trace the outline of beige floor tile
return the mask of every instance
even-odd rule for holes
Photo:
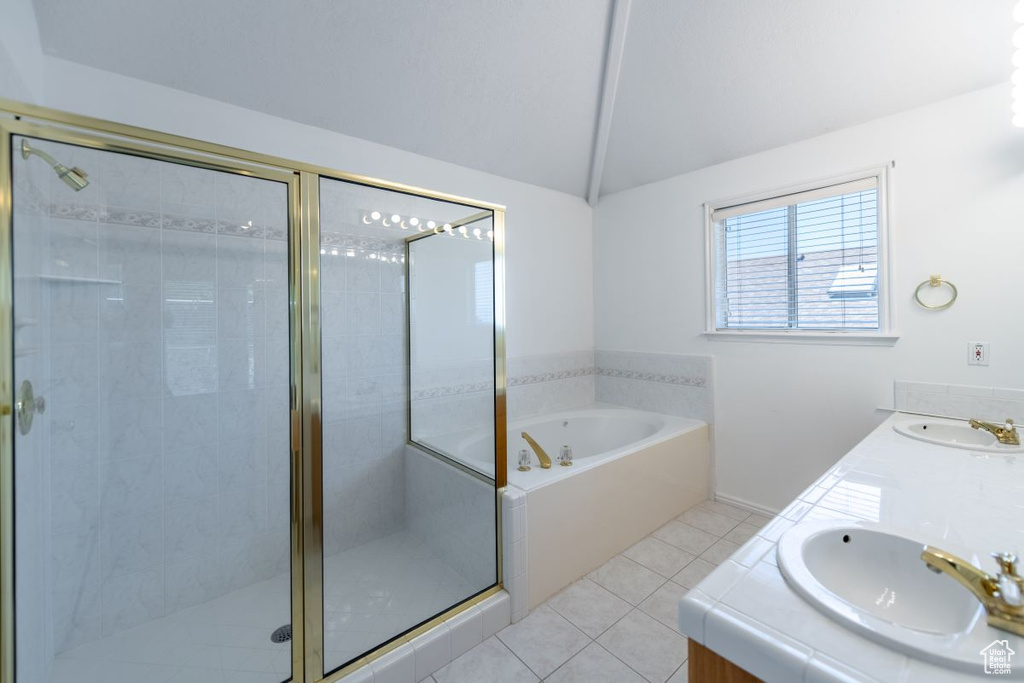
[[[687,593],[689,589],[673,582],[669,581],[656,591],[643,602],[639,606],[645,613],[672,629],[678,631],[678,608],[680,599]]]
[[[645,683],[643,678],[606,650],[596,643],[592,643],[576,655],[554,673],[545,680],[551,683]]]
[[[677,521],[671,521],[651,534],[657,539],[670,544],[684,551],[694,555],[701,554],[717,541],[719,537],[685,523]]]
[[[774,518],[754,513],[756,514],[751,514],[748,518],[744,520],[747,523],[753,525],[759,529],[764,526]]]
[[[549,675],[587,645],[591,640],[563,617],[546,605],[541,605],[521,621],[504,629],[497,634],[499,639],[539,677],[544,678]]]
[[[689,665],[687,660],[672,676],[667,683],[689,683],[688,671]]]
[[[626,557],[666,577],[671,577],[679,571],[692,560],[695,556],[656,538],[649,536],[622,553]]]
[[[665,582],[666,578],[629,559],[619,555],[588,575],[588,578],[634,606],[641,602]]]
[[[672,578],[673,581],[687,588],[693,588],[717,566],[698,557]]]
[[[548,600],[546,604],[564,617],[591,638],[595,638],[632,609],[632,605],[587,578],[583,578]]]
[[[725,540],[740,544],[744,543],[756,534],[759,527],[745,522],[740,524],[723,537]]]
[[[537,677],[503,644],[496,637],[492,636],[432,675],[438,683],[479,683],[485,681],[489,683],[533,683],[538,681]]]
[[[723,562],[737,550],[740,548],[739,544],[722,539],[718,541],[703,553],[701,554],[701,558],[717,566]]]
[[[705,509],[698,508],[694,508],[685,512],[677,518],[677,521],[683,522],[700,529],[721,537],[730,531],[738,525],[739,521],[730,517],[713,512]]]
[[[597,642],[610,652],[653,683],[664,683],[687,658],[687,639],[639,610],[633,610],[602,635]]]
[[[750,516],[749,512],[740,508],[715,501],[707,500],[700,503],[695,507],[728,516],[739,521],[744,521]]]

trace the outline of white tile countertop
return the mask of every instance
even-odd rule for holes
[[[777,565],[776,546],[782,534],[801,521],[842,519],[878,522],[907,537],[945,540],[951,548],[968,548],[981,558],[985,571],[996,571],[988,553],[999,550],[1024,551],[1024,455],[985,453],[924,443],[898,434],[893,428],[895,421],[920,420],[919,416],[897,413],[886,420],[679,602],[679,627],[684,634],[767,682],[882,681],[939,683],[967,679],[987,679],[979,652],[977,675],[945,669],[882,646],[841,626],[800,597],[786,582]],[[992,640],[1008,640],[1020,661],[1011,662],[1014,680],[1024,676],[1024,638],[984,625],[976,627],[988,630]]]

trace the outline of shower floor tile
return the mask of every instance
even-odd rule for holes
[[[76,647],[56,656],[49,683],[108,683],[113,680],[140,683],[279,683],[289,677],[291,669],[291,643],[272,643],[270,633],[289,620],[290,576],[280,575],[123,632]],[[402,531],[326,558],[324,567],[325,635],[326,667],[331,670],[467,597],[474,587],[409,533]]]

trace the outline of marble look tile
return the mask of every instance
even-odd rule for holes
[[[699,555],[709,548],[717,541],[719,537],[687,524],[677,521],[671,521],[654,532],[652,536],[694,555]]]
[[[697,558],[688,565],[672,578],[673,581],[687,588],[693,588],[706,576],[715,568],[715,565],[701,558]]]
[[[737,526],[738,522],[733,518],[728,516],[702,509],[698,507],[690,509],[678,517],[677,520],[717,536],[723,536]]]
[[[724,540],[740,544],[744,543],[756,534],[759,528],[758,526],[744,522],[740,524],[724,536]]]
[[[479,683],[484,680],[490,683],[531,683],[539,680],[495,635],[456,659],[450,664],[437,671],[433,675],[437,683]]]
[[[622,553],[626,557],[666,577],[673,576],[694,559],[694,555],[683,551],[671,545],[652,537],[647,537]]]
[[[542,678],[547,676],[587,645],[589,639],[569,622],[549,607],[542,605],[518,623],[499,631],[498,638],[537,675]]]
[[[639,608],[673,630],[678,630],[679,600],[690,590],[670,580],[638,606]]]
[[[644,683],[644,678],[631,669],[597,643],[591,643],[545,680],[551,683]]]
[[[588,578],[635,606],[656,590],[666,580],[662,576],[622,556],[617,556],[587,576]]]
[[[631,605],[586,577],[564,589],[545,603],[571,622],[591,638],[595,638],[632,609]]]
[[[597,639],[598,643],[648,680],[657,683],[664,683],[687,658],[687,639],[639,610],[634,610]]]
[[[715,565],[722,563],[732,555],[740,546],[736,543],[722,539],[718,541],[701,555],[701,558]]]
[[[744,521],[750,516],[749,512],[740,508],[727,504],[710,500],[705,500],[694,507],[730,517],[739,521]]]

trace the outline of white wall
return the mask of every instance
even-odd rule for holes
[[[596,345],[599,349],[708,354],[715,356],[717,493],[778,509],[853,446],[885,416],[875,407],[892,405],[892,379],[1024,388],[1024,322],[1020,313],[1018,275],[1024,241],[1024,131],[1010,127],[1009,85],[977,92],[603,198],[595,209],[594,246]],[[701,203],[876,165],[894,159],[891,226],[896,326],[901,338],[893,348],[782,344],[708,340],[704,332],[704,247]],[[960,287],[960,301],[946,312],[928,312],[911,302],[915,285],[937,272]],[[993,358],[990,367],[967,367],[967,340],[991,341]]]
[[[200,139],[503,204],[507,207],[506,220],[508,356],[522,356],[593,348],[591,208],[581,198],[483,173],[370,142],[312,127],[51,57],[45,57],[46,105],[54,108]]]
[[[4,0],[0,10],[0,97],[35,103],[41,102],[43,95],[43,54],[32,0]]]

